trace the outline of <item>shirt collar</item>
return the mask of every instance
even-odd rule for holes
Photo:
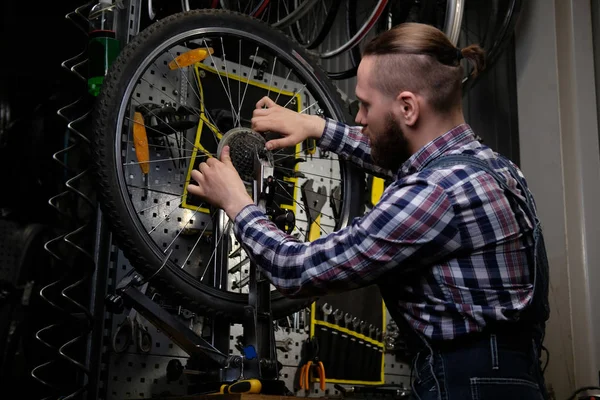
[[[453,128],[449,131],[438,137],[424,146],[403,163],[398,172],[398,178],[412,174],[420,170],[421,166],[430,161],[440,156],[444,153],[454,148],[460,147],[474,140],[475,136],[471,128],[468,124],[464,123]]]

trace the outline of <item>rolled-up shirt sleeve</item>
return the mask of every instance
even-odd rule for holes
[[[370,285],[388,271],[398,268],[411,269],[420,265],[430,265],[460,248],[460,238],[452,205],[443,189],[437,185],[422,180],[401,186],[397,181],[388,187],[377,205],[365,216],[354,219],[350,225],[311,242],[303,242],[278,229],[258,207],[251,205],[246,207],[235,217],[234,233],[251,258],[276,288],[288,297],[307,297],[333,293]]]

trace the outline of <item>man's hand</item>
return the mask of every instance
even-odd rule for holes
[[[266,143],[267,150],[272,150],[293,146],[309,138],[319,139],[322,135],[325,126],[325,122],[321,117],[314,115],[301,114],[280,106],[275,103],[268,97],[263,97],[256,105],[251,122],[253,130],[260,132],[270,131],[278,133],[284,138],[271,140]]]
[[[247,192],[245,186],[238,173],[231,162],[229,146],[225,146],[221,153],[221,162],[215,158],[210,158],[205,162],[200,164],[197,170],[193,170],[191,174],[192,179],[197,182],[197,186],[192,184],[188,185],[188,191],[215,206],[223,209],[230,218],[234,219],[241,210],[246,206],[254,203],[252,199]]]

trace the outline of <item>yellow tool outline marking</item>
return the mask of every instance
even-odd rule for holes
[[[213,157],[207,149],[202,146],[200,142],[203,127],[205,123],[209,130],[220,140],[223,135],[208,119],[204,110],[204,96],[200,73],[200,69],[213,73],[225,78],[255,86],[264,89],[269,90],[269,86],[261,82],[254,82],[250,80],[245,80],[241,77],[232,73],[218,70],[202,63],[195,63],[194,70],[199,89],[200,103],[200,120],[197,129],[192,153],[186,176],[181,207],[208,214],[210,209],[202,207],[198,209],[197,205],[187,203],[187,183],[191,181],[191,173],[199,151],[208,157]],[[277,93],[285,96],[296,97],[297,112],[300,112],[302,103],[300,92],[295,93],[274,87],[270,87],[270,92]],[[297,178],[288,178],[284,177],[284,181],[294,183],[293,204],[282,204],[280,208],[292,210],[296,214],[297,194]],[[301,144],[298,144],[294,150],[297,155],[301,149]],[[293,169],[298,170],[298,164],[296,164]]]

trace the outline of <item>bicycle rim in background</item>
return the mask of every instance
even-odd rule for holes
[[[471,44],[478,44],[486,51],[486,69],[475,79],[471,78],[472,66],[464,59],[462,64],[465,68],[465,76],[463,80],[463,95],[467,93],[481,78],[484,74],[492,69],[509,44],[514,33],[514,29],[519,17],[522,4],[522,0],[469,0],[465,5],[464,16],[458,46],[465,47]]]
[[[187,193],[191,169],[214,154],[224,134],[235,129],[249,131],[251,115],[257,101],[266,94],[281,105],[302,113],[313,114],[318,112],[338,120],[348,119],[341,100],[321,70],[303,55],[303,50],[292,41],[266,25],[246,16],[222,10],[194,10],[165,18],[142,32],[123,50],[107,75],[95,114],[96,160],[101,204],[120,247],[134,267],[167,295],[189,302],[189,308],[200,313],[219,312],[236,320],[241,320],[247,300],[249,259],[233,235],[230,223],[223,218],[217,221],[214,209]],[[306,241],[309,225],[304,198],[325,191],[326,199],[320,218],[319,236],[335,231],[361,213],[358,197],[363,193],[364,178],[335,155],[315,149],[314,143],[305,143],[294,148],[274,152],[276,185],[274,201],[280,210],[291,211],[295,217],[289,233]],[[315,299],[290,300],[273,291],[272,304],[274,316],[280,318],[301,308]]]
[[[250,15],[279,29],[285,29],[309,13],[320,0],[226,0],[220,0],[220,4],[223,9],[239,12]]]
[[[323,59],[323,64],[331,79],[342,80],[353,78],[360,60],[360,54],[366,43],[379,33],[403,22],[419,22],[433,25],[442,30],[456,43],[460,27],[465,0],[373,0],[365,1],[347,0],[338,12],[338,20],[336,26],[340,27],[326,39],[324,43],[316,49],[315,55]]]

